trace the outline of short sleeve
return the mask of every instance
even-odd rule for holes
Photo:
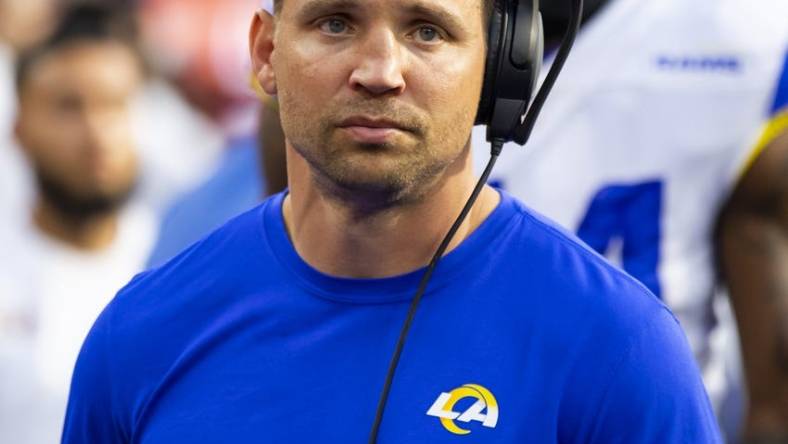
[[[628,350],[614,368],[598,409],[597,424],[590,442],[602,444],[691,443],[695,444],[720,443],[719,429],[698,370],[685,337],[674,317],[666,309],[649,325],[644,325],[632,341]]]

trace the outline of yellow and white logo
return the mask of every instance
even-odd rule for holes
[[[497,401],[491,392],[482,386],[475,384],[466,384],[447,393],[441,393],[427,412],[427,415],[439,418],[444,428],[450,432],[459,435],[466,435],[472,431],[458,427],[455,421],[469,423],[473,421],[481,422],[484,427],[494,428],[497,424],[499,411]],[[463,412],[457,412],[453,410],[457,403],[466,398],[475,398],[475,402]]]

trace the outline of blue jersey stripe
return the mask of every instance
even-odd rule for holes
[[[778,79],[776,94],[773,104],[770,111],[770,115],[775,115],[780,110],[787,106],[788,106],[788,52],[787,50],[783,66],[782,71]]]

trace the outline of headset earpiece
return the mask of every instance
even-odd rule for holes
[[[541,16],[538,9],[539,0],[494,0],[489,26],[488,44],[484,80],[475,124],[488,125],[487,140],[499,139],[511,141],[532,96],[541,66],[543,54],[543,36]]]
[[[505,7],[504,1],[498,0],[494,0],[491,13],[489,20],[485,70],[482,89],[476,117],[475,125],[486,124],[489,122],[492,111],[492,98],[498,63],[498,59],[500,52],[499,48],[502,46],[501,39],[501,33],[505,13],[503,9]]]

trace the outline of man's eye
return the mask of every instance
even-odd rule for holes
[[[417,39],[423,42],[428,43],[435,43],[441,41],[442,37],[440,33],[436,28],[432,26],[425,25],[418,28],[416,33]]]
[[[342,34],[348,32],[348,27],[347,23],[343,20],[338,18],[331,18],[323,21],[320,25],[320,29],[324,32],[331,34]]]

